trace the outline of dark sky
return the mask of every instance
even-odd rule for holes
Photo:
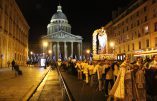
[[[83,37],[83,41],[87,41],[91,42],[92,40],[92,33],[93,33],[95,29],[101,28],[103,26],[111,20],[112,11],[115,10],[117,10],[118,7],[126,7],[129,3],[130,0],[16,0],[24,16],[30,27],[30,32],[29,39],[30,43],[38,42],[41,36],[42,35],[46,35],[47,27],[48,23],[49,25],[50,20],[54,13],[56,13],[57,7],[60,1],[60,5],[61,3],[63,13],[66,15],[70,25],[72,26],[72,34],[79,35]]]

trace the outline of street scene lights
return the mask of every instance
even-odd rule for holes
[[[87,48],[86,53],[89,54],[90,52],[89,48],[88,50]]]
[[[90,56],[90,49],[87,49],[86,52],[87,56],[87,60],[89,60]]]
[[[46,69],[46,57],[47,59],[46,55],[47,51],[48,43],[47,41],[43,41],[42,45],[43,49],[43,56],[40,61],[42,63],[40,65]]]
[[[44,54],[46,49],[48,45],[48,42],[44,41],[43,42],[43,56]]]
[[[31,50],[30,54],[33,55],[33,52]]]
[[[44,41],[43,43],[43,47],[47,47],[48,46],[48,42]]]
[[[48,53],[51,54],[52,52],[52,50],[48,50]]]
[[[115,43],[114,42],[110,42],[110,47],[112,48],[112,52],[114,55],[114,51]]]

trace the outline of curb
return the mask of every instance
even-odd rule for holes
[[[40,81],[40,82],[37,83],[33,85],[30,89],[31,90],[27,90],[29,91],[24,95],[24,98],[23,96],[21,101],[28,101],[33,95],[36,90],[42,82],[50,70],[50,68],[48,68],[47,72],[44,73]]]

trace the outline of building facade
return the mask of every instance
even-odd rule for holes
[[[118,61],[119,60],[124,60],[122,59],[126,56],[124,55],[129,55],[132,59],[133,61],[136,56],[150,57],[154,54],[157,54],[157,0],[135,0],[126,10],[119,15],[117,16],[114,15],[114,17],[112,21],[112,26],[109,27],[107,32],[108,36],[108,42],[114,41],[113,42],[115,43],[114,48],[114,52],[116,53]]]
[[[44,52],[52,51],[51,56],[53,59],[57,60],[61,58],[63,59],[67,59],[69,57],[75,57],[80,58],[78,57],[82,56],[82,37],[77,35],[71,34],[71,26],[68,22],[66,15],[62,12],[62,7],[59,5],[57,9],[57,12],[54,14],[53,15],[50,21],[50,22],[47,27],[47,35],[43,37],[42,36],[43,40],[44,41],[48,42],[48,46],[46,47],[43,46],[43,52],[46,53]]]
[[[16,0],[0,0],[0,66],[3,67],[7,67],[7,62],[10,61],[10,62],[14,59],[19,65],[23,65],[26,63],[28,54],[28,38],[29,26],[26,21],[19,8],[15,1]]]

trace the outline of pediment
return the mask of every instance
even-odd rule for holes
[[[62,31],[54,33],[53,33],[46,36],[47,38],[56,39],[66,39],[64,38],[69,39],[82,39],[82,37],[81,36],[73,35],[73,34]]]

